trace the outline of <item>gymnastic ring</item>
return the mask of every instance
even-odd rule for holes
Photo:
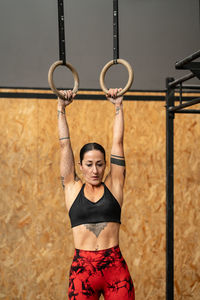
[[[117,63],[124,65],[127,68],[129,77],[126,85],[121,91],[117,93],[117,96],[121,96],[126,93],[126,92],[130,87],[133,81],[134,77],[133,70],[131,66],[126,60],[122,59],[117,59]],[[108,94],[109,91],[108,90],[104,83],[105,75],[108,69],[113,65],[114,65],[114,61],[112,60],[111,60],[104,66],[100,74],[100,80],[99,78],[101,89],[105,92],[103,93]]]
[[[72,73],[74,78],[74,84],[73,91],[71,91],[75,94],[77,93],[79,85],[79,77],[77,72],[72,65],[68,63],[64,64],[63,65],[63,61],[57,61],[53,63],[49,69],[48,76],[48,82],[51,89],[58,97],[64,100],[66,100],[66,99],[63,95],[63,94],[59,92],[55,86],[53,80],[53,74],[56,68],[61,65],[66,67],[71,70]]]

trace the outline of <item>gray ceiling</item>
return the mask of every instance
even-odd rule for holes
[[[158,90],[165,88],[165,78],[169,76],[179,77],[185,75],[188,71],[177,71],[174,67],[175,62],[191,54],[200,48],[199,7],[199,0],[119,0],[119,18],[120,36],[119,43],[120,57],[128,60],[134,69],[135,77],[132,89],[141,89],[145,90],[154,89]],[[57,0],[0,0],[0,27],[1,41],[0,70],[0,86],[17,87],[48,87],[47,77],[48,69],[53,62],[59,59],[58,46]],[[100,89],[98,80],[101,69],[105,63],[112,59],[113,52],[112,31],[112,0],[64,0],[65,16],[66,51],[67,59],[78,71],[80,78],[80,88]],[[108,86],[123,87],[127,79],[127,74],[124,68],[118,64],[109,70],[106,82]],[[72,77],[69,71],[59,67],[55,73],[55,81],[58,86],[72,87],[73,83]],[[192,83],[199,82],[193,79]]]

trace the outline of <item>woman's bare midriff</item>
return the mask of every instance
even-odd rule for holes
[[[88,250],[90,251],[107,249],[115,246],[119,244],[119,231],[120,225],[119,223],[109,222],[102,222],[104,223],[86,224],[80,225],[72,228],[73,231],[74,243],[76,249]]]

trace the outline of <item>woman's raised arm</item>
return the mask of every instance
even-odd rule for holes
[[[63,92],[66,98],[66,100],[61,100],[63,99],[58,98],[58,127],[60,146],[61,151],[60,164],[60,168],[61,180],[63,188],[65,188],[65,185],[74,181],[78,181],[79,179],[76,174],[75,170],[75,166],[74,157],[71,145],[69,129],[65,113],[65,109],[67,105],[68,105],[72,102],[75,95],[70,91],[65,91]]]
[[[123,97],[117,97],[117,92],[121,90],[122,89],[110,89],[108,94],[107,96],[108,100],[112,102],[114,104],[115,108],[115,113],[113,129],[113,138],[111,152],[111,160],[110,173],[109,175],[111,180],[111,184],[114,185],[120,186],[120,188],[123,187],[125,178],[125,166],[124,149],[123,145],[124,131],[124,125],[123,104]]]

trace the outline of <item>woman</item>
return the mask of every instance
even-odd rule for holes
[[[62,183],[65,194],[66,204],[71,222],[73,233],[75,248],[75,252],[70,272],[68,295],[69,299],[78,300],[97,300],[102,293],[105,300],[133,300],[135,296],[133,283],[125,261],[122,256],[119,246],[119,233],[121,208],[123,201],[123,189],[125,177],[125,164],[123,144],[124,125],[122,97],[117,97],[117,92],[122,89],[110,89],[107,97],[115,106],[115,114],[111,155],[111,161],[110,172],[102,183],[106,165],[105,156],[105,152],[102,146],[96,143],[90,143],[83,146],[80,152],[80,169],[83,175],[85,183],[84,184],[76,174],[73,154],[70,141],[69,130],[65,114],[65,107],[72,102],[75,95],[70,91],[63,91],[66,101],[58,99],[58,123],[61,152],[60,170]]]

